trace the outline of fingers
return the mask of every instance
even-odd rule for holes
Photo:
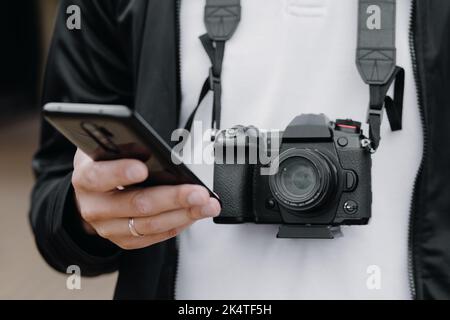
[[[148,247],[155,244],[166,241],[177,236],[192,224],[189,224],[184,226],[170,230],[166,232],[160,234],[147,236],[138,238],[136,237],[129,237],[119,238],[114,241],[118,246],[125,250],[136,250]]]
[[[142,162],[135,160],[123,160],[100,162],[95,162],[82,152],[78,150],[74,160],[74,169],[72,181],[75,191],[76,203],[84,222],[95,229],[96,233],[127,250],[143,248],[166,240],[176,236],[193,223],[199,219],[214,217],[220,214],[220,204],[217,199],[211,198],[207,188],[193,185],[165,186],[142,189],[128,189],[121,191],[117,190],[119,186],[127,186],[137,184],[146,180],[148,176],[148,169]],[[136,231],[145,237],[134,237],[129,229],[128,224],[130,217],[134,218]]]
[[[208,204],[210,196],[207,190],[201,186],[189,185],[181,185],[179,186],[163,186],[138,190],[132,193],[124,194],[124,196],[128,198],[122,203],[129,203],[131,207],[131,211],[137,213],[133,217],[152,216],[164,212],[176,210],[181,208],[200,207]]]
[[[135,218],[134,222],[136,231],[139,233],[147,236],[165,233],[171,230],[180,228],[186,225],[189,225],[201,219],[216,217],[220,212],[220,205],[216,199],[210,199],[207,205],[200,207],[196,207],[176,210],[149,217],[139,218]],[[132,236],[128,226],[128,218],[122,218],[99,223],[96,227],[98,234],[105,238],[118,238]]]
[[[75,167],[72,180],[75,189],[97,192],[105,192],[113,190],[120,186],[127,186],[143,182],[148,178],[148,170],[144,163],[137,160],[120,160],[100,162],[95,162],[90,159],[80,151],[78,151],[74,161],[74,167]]]
[[[179,186],[164,186],[135,190],[125,191],[99,195],[99,194],[85,195],[85,203],[90,212],[87,210],[80,210],[88,216],[84,217],[89,221],[135,217],[145,217],[157,215],[161,213],[186,208],[207,206],[209,203],[210,196],[207,190],[201,186],[187,185]]]

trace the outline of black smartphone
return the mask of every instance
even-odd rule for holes
[[[44,106],[43,114],[46,120],[76,146],[88,155],[95,161],[105,161],[123,159],[137,159],[145,163],[149,170],[149,179],[142,186],[151,186],[191,184],[201,185],[206,188],[213,197],[219,200],[217,195],[206,186],[182,161],[178,154],[174,153],[171,148],[142,117],[125,106],[112,105],[79,104],[69,103],[49,103]]]

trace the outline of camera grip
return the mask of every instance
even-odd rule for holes
[[[232,224],[250,222],[254,222],[252,215],[252,169],[247,165],[231,164],[217,165],[216,163],[214,177],[214,192],[217,193],[222,203],[222,211],[219,217],[214,219],[214,223],[225,224]]]

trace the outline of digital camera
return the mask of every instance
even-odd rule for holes
[[[278,238],[308,238],[331,239],[342,235],[340,225],[367,225],[371,215],[371,153],[367,150],[368,139],[362,134],[361,123],[350,120],[337,120],[331,123],[325,115],[308,115],[297,116],[284,131],[274,137],[273,132],[262,133],[257,128],[240,126],[219,132],[214,143],[215,159],[214,190],[219,196],[222,202],[222,212],[214,221],[219,224],[255,223],[260,224],[280,224]]]

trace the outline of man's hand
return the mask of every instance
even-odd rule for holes
[[[74,171],[72,179],[78,208],[82,218],[89,229],[93,229],[98,235],[111,241],[123,249],[130,250],[147,247],[174,237],[198,220],[218,216],[221,210],[219,202],[209,196],[209,192],[204,187],[191,185],[173,186],[165,186],[143,189],[118,191],[119,186],[125,187],[146,181],[148,174],[147,167],[141,162],[137,160],[123,160],[100,162],[94,162],[85,154],[78,149],[74,161]],[[134,218],[135,230],[144,237],[136,237],[131,234],[128,223],[130,218]]]

